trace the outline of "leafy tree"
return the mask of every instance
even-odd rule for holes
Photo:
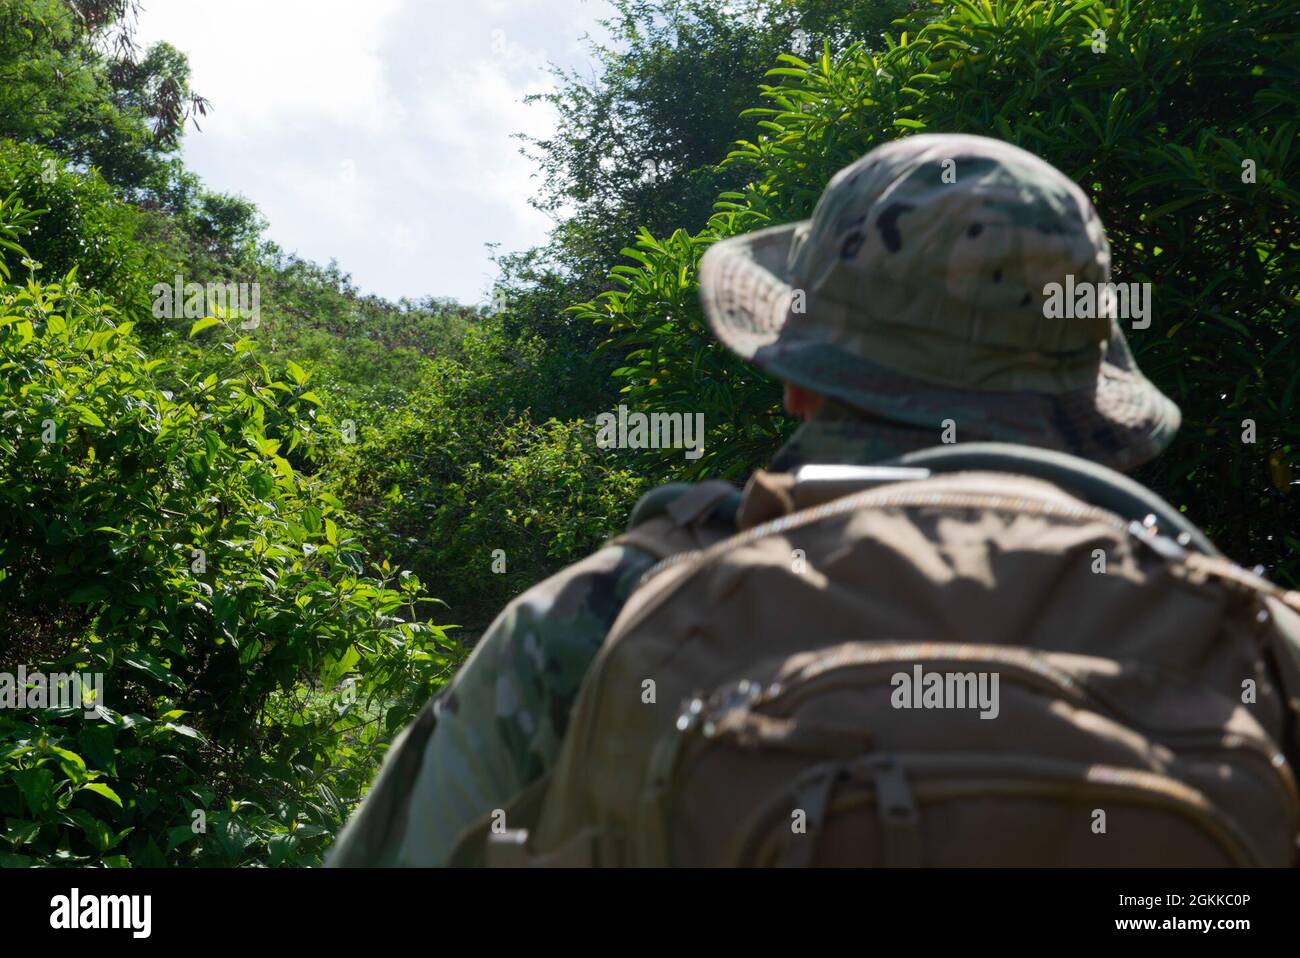
[[[95,166],[111,184],[142,189],[164,169],[166,156],[175,150],[186,122],[205,113],[211,104],[190,89],[188,62],[175,48],[159,43],[141,55],[134,42],[135,0],[0,0],[0,136],[47,146],[78,166]]]
[[[706,224],[718,193],[743,185],[743,170],[718,165],[739,138],[749,135],[753,122],[742,114],[776,56],[801,44],[841,43],[878,33],[908,6],[901,2],[854,3],[782,0],[743,0],[723,5],[707,0],[613,0],[613,14],[602,22],[612,42],[589,46],[598,71],[594,76],[556,70],[557,89],[530,99],[550,103],[560,119],[553,136],[525,140],[545,179],[535,206],[549,213],[572,211],[556,228],[550,247],[557,260],[579,278],[590,278],[597,267],[602,277],[642,226],[658,236],[680,227],[694,233]]]
[[[14,194],[28,207],[44,212],[25,241],[26,250],[52,275],[63,275],[76,266],[83,284],[104,291],[118,307],[132,315],[150,319],[151,289],[156,282],[169,282],[180,267],[182,251],[158,234],[152,216],[121,200],[111,186],[94,171],[81,172],[70,168],[60,156],[40,147],[0,140],[0,195]]]
[[[776,56],[797,46],[838,48],[862,37],[877,43],[893,19],[920,3],[892,0],[853,4],[837,0],[746,0],[722,5],[708,0],[612,0],[612,12],[602,23],[611,41],[588,46],[596,68],[592,75],[556,70],[557,89],[531,98],[552,105],[559,119],[553,136],[525,139],[525,151],[539,166],[543,183],[533,205],[560,219],[546,246],[499,258],[502,275],[498,291],[505,304],[503,327],[512,335],[539,336],[557,357],[584,357],[581,367],[558,379],[549,397],[573,414],[592,415],[614,402],[608,376],[623,363],[616,349],[594,356],[599,331],[567,314],[564,307],[609,289],[609,273],[642,228],[657,236],[681,228],[693,233],[707,224],[719,193],[741,188],[748,174],[737,166],[719,165],[738,139],[751,135],[755,120],[743,114]]]
[[[1204,4],[1190,0],[1031,2],[946,3],[932,22],[917,22],[876,53],[859,45],[807,61],[786,53],[763,92],[768,105],[750,112],[764,124],[761,135],[740,145],[727,164],[749,174],[745,189],[724,194],[707,228],[658,239],[646,233],[613,278],[620,286],[575,309],[576,315],[605,324],[630,361],[619,370],[629,400],[642,408],[705,412],[711,446],[697,468],[739,477],[759,463],[781,434],[773,389],[711,341],[695,300],[695,267],[702,250],[719,237],[808,216],[831,174],[877,144],[920,130],[989,134],[1020,144],[1066,171],[1092,195],[1109,230],[1117,282],[1152,282],[1155,306],[1151,327],[1129,335],[1142,368],[1184,409],[1184,427],[1173,448],[1139,475],[1201,523],[1233,557],[1265,564],[1285,584],[1298,579],[1294,464],[1300,438],[1294,413],[1300,371],[1294,346],[1300,273],[1297,268],[1296,113],[1300,56],[1292,1]],[[1256,425],[1257,442],[1244,442],[1246,419]]]
[[[625,463],[596,447],[593,424],[578,419],[537,421],[529,412],[533,399],[554,378],[553,355],[535,340],[502,340],[490,328],[471,331],[462,360],[444,358],[424,364],[421,380],[403,404],[359,423],[359,442],[336,451],[325,471],[333,490],[361,517],[368,548],[436,583],[457,618],[473,631],[485,626],[505,602],[536,581],[586,554],[621,526],[643,483]]]
[[[146,355],[123,314],[70,273],[55,283],[13,276],[10,263],[27,258],[17,241],[33,217],[12,197],[0,212],[0,422],[0,475],[0,617],[5,623],[0,672],[99,673],[105,688],[88,719],[81,708],[6,709],[0,717],[0,865],[314,862],[367,782],[383,745],[448,674],[458,654],[443,628],[430,624],[419,610],[428,601],[417,578],[384,564],[370,568],[343,505],[304,470],[328,448],[333,431],[305,370],[291,361],[276,370],[257,360],[255,344],[209,316],[195,323],[191,335],[209,339],[213,359],[201,369]]]

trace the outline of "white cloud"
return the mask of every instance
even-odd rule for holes
[[[167,41],[188,53],[197,88],[219,106],[211,122],[211,132],[224,135],[247,134],[294,118],[349,113],[374,130],[385,120],[388,96],[379,52],[386,26],[400,12],[401,0],[310,0],[223,0],[216,4],[197,4],[189,0],[150,0],[141,22],[142,38]]]
[[[141,22],[142,41],[166,40],[190,55],[194,88],[212,100],[216,109],[185,141],[185,160],[212,188],[243,194],[256,201],[271,222],[270,236],[286,248],[320,261],[335,257],[363,289],[391,297],[433,295],[480,301],[494,275],[485,244],[498,241],[506,251],[542,242],[550,221],[527,204],[536,187],[532,163],[520,155],[516,132],[546,136],[555,120],[547,105],[524,105],[524,96],[550,89],[549,59],[568,67],[587,62],[580,38],[603,12],[602,5],[575,0],[433,0],[228,0],[203,6],[189,0],[150,0]]]

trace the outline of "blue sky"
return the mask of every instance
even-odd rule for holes
[[[361,289],[388,297],[449,296],[465,302],[486,302],[495,272],[485,243],[498,242],[504,252],[541,243],[551,222],[527,203],[536,190],[535,165],[519,154],[515,133],[547,134],[555,121],[547,104],[524,105],[524,96],[553,87],[547,63],[589,71],[591,62],[581,37],[601,31],[596,21],[610,9],[600,0],[221,0],[213,4],[184,0],[146,0],[138,37],[144,45],[163,38],[189,55],[194,88],[212,101],[215,110],[184,138],[184,161],[214,189],[243,195],[255,201],[271,224],[267,235],[288,250],[323,263],[334,257]]]

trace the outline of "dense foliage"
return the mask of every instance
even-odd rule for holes
[[[81,172],[67,167],[64,160],[45,148],[0,139],[0,194],[17,197],[28,209],[43,211],[24,239],[25,249],[47,274],[62,275],[76,267],[83,283],[110,296],[118,307],[150,324],[150,288],[158,277],[170,276],[182,267],[178,255],[150,238],[153,218],[149,212],[118,201],[113,189],[96,171]]]
[[[877,144],[921,130],[978,132],[1017,142],[1061,167],[1092,195],[1111,234],[1117,279],[1153,283],[1153,323],[1128,335],[1145,371],[1184,408],[1185,427],[1169,453],[1139,476],[1182,507],[1232,554],[1296,585],[1297,318],[1297,119],[1300,49],[1295,0],[874,0],[611,0],[608,44],[591,48],[594,72],[556,75],[556,134],[525,144],[541,170],[540,208],[568,212],[544,247],[503,255],[493,303],[476,307],[434,297],[392,303],[361,293],[338,265],[309,263],[264,240],[265,220],[248,199],[208,191],[175,154],[180,130],[207,105],[189,87],[186,58],[168,45],[134,49],[134,0],[0,0],[0,618],[0,676],[18,671],[101,673],[105,685],[91,707],[0,709],[0,865],[314,864],[364,791],[391,736],[444,681],[503,602],[617,532],[639,492],[660,480],[709,474],[740,480],[773,452],[791,426],[779,412],[779,389],[721,350],[703,328],[694,273],[701,253],[720,237],[809,215],[830,174]],[[705,415],[704,457],[597,448],[594,417],[622,403],[636,410]],[[260,284],[261,320],[252,326],[210,304],[199,318],[155,309],[154,286],[184,280]],[[1242,442],[1243,420],[1253,420],[1257,442]]]
[[[695,293],[694,270],[703,249],[722,236],[808,216],[830,175],[875,145],[916,131],[968,132],[1000,137],[1040,154],[1077,180],[1091,194],[1109,231],[1117,281],[1152,283],[1154,304],[1151,327],[1128,334],[1143,370],[1182,407],[1186,423],[1174,447],[1140,476],[1192,515],[1232,556],[1267,565],[1278,579],[1294,585],[1300,573],[1292,470],[1300,440],[1296,406],[1300,367],[1296,344],[1300,157],[1295,138],[1300,100],[1300,35],[1293,1],[1206,4],[1191,0],[1032,2],[955,2],[942,16],[914,24],[876,52],[858,44],[808,60],[784,53],[763,93],[768,104],[751,111],[764,132],[733,150],[727,163],[750,171],[746,188],[726,195],[704,231],[642,238],[627,253],[636,263],[616,270],[620,286],[575,309],[579,316],[608,324],[630,361],[616,372],[627,380],[626,396],[640,407],[705,413],[711,449],[697,469],[739,476],[759,462],[781,430],[771,385],[725,354],[705,331]],[[1255,422],[1257,442],[1243,442],[1243,420]]]
[[[438,583],[439,596],[450,604],[458,621],[476,629],[486,624],[509,598],[556,569],[577,560],[622,524],[645,481],[596,446],[595,429],[581,420],[535,422],[531,397],[540,394],[559,372],[548,363],[552,355],[537,341],[519,341],[505,348],[495,330],[477,330],[466,342],[464,359],[431,361],[422,370],[421,382],[405,404],[363,431],[358,443],[342,450],[329,470],[339,494],[364,518],[365,537],[374,550],[390,555],[428,581]]]
[[[189,88],[189,66],[183,54],[167,44],[157,44],[141,55],[133,36],[140,0],[0,0],[0,136],[48,146],[77,166],[96,166],[111,183],[127,188],[148,190],[152,181],[163,173],[188,118],[206,111],[207,101]]]
[[[198,375],[141,351],[128,320],[70,275],[55,284],[32,279],[0,285],[0,416],[8,425],[0,444],[0,604],[11,635],[0,656],[9,673],[23,662],[41,662],[49,672],[102,673],[107,694],[91,722],[78,709],[37,711],[31,720],[0,719],[0,800],[13,850],[7,860],[82,861],[102,856],[139,863],[197,860],[233,864],[254,858],[299,859],[346,814],[334,791],[341,780],[353,791],[370,768],[356,759],[395,724],[364,715],[367,700],[389,701],[399,722],[452,662],[439,628],[419,620],[420,582],[367,564],[337,500],[292,466],[290,455],[310,461],[329,425],[300,367],[275,372],[259,361],[251,339],[220,340],[218,370]],[[27,216],[8,206],[0,233],[8,245]],[[201,809],[212,841],[194,842],[191,814]],[[345,671],[359,684],[344,703],[334,684]],[[325,704],[303,700],[313,690],[331,695]],[[214,317],[195,323],[196,334],[221,323]]]

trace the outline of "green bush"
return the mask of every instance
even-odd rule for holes
[[[876,145],[917,131],[978,133],[1012,141],[1048,159],[1091,194],[1109,231],[1117,281],[1152,283],[1154,304],[1151,328],[1129,334],[1142,369],[1184,409],[1185,425],[1172,449],[1138,476],[1190,513],[1234,558],[1266,564],[1277,580],[1295,586],[1300,571],[1295,467],[1300,428],[1296,405],[1300,360],[1294,340],[1297,319],[1300,151],[1295,145],[1300,73],[1294,2],[1155,0],[1039,2],[958,0],[909,24],[878,53],[857,46],[807,62],[786,54],[763,92],[769,104],[753,111],[762,133],[733,152],[727,162],[750,167],[752,179],[743,191],[724,195],[708,227],[693,237],[680,232],[661,242],[645,235],[614,278],[622,287],[575,308],[576,314],[611,327],[611,344],[631,354],[620,371],[629,403],[662,411],[704,412],[710,449],[694,470],[738,476],[760,464],[782,435],[774,388],[723,352],[706,332],[696,300],[695,268],[700,252],[719,237],[809,216],[830,175]],[[1258,442],[1241,442],[1246,419],[1256,423]],[[1253,163],[1255,182],[1243,181],[1246,161]],[[664,474],[681,467],[675,458],[660,465]]]
[[[383,564],[370,568],[340,502],[293,466],[292,457],[310,461],[328,423],[303,369],[289,362],[284,379],[257,360],[252,340],[239,339],[214,316],[198,321],[192,335],[208,340],[214,358],[198,373],[143,353],[121,312],[71,274],[56,283],[10,276],[18,234],[32,219],[12,198],[0,205],[0,441],[0,573],[0,671],[102,673],[106,690],[93,719],[77,708],[0,711],[0,864],[309,863],[315,861],[367,783],[384,744],[445,677],[457,660],[442,628],[423,620],[420,580]]]
[[[121,200],[96,172],[71,169],[60,156],[40,147],[0,139],[0,196],[16,195],[28,209],[45,211],[24,241],[25,250],[44,268],[44,274],[62,276],[75,266],[83,285],[103,291],[118,308],[143,320],[142,327],[152,325],[150,289],[157,282],[169,283],[180,268],[178,259],[164,243],[146,240],[152,226],[148,214]]]
[[[486,624],[511,597],[570,562],[576,561],[621,528],[643,481],[611,454],[595,447],[595,426],[582,420],[533,422],[529,414],[532,399],[550,375],[553,355],[533,340],[509,344],[471,336],[467,361],[443,359],[427,363],[423,380],[403,407],[382,411],[378,419],[359,423],[359,443],[341,448],[326,471],[337,494],[365,520],[360,527],[370,548],[435,583],[459,620],[476,629]]]

